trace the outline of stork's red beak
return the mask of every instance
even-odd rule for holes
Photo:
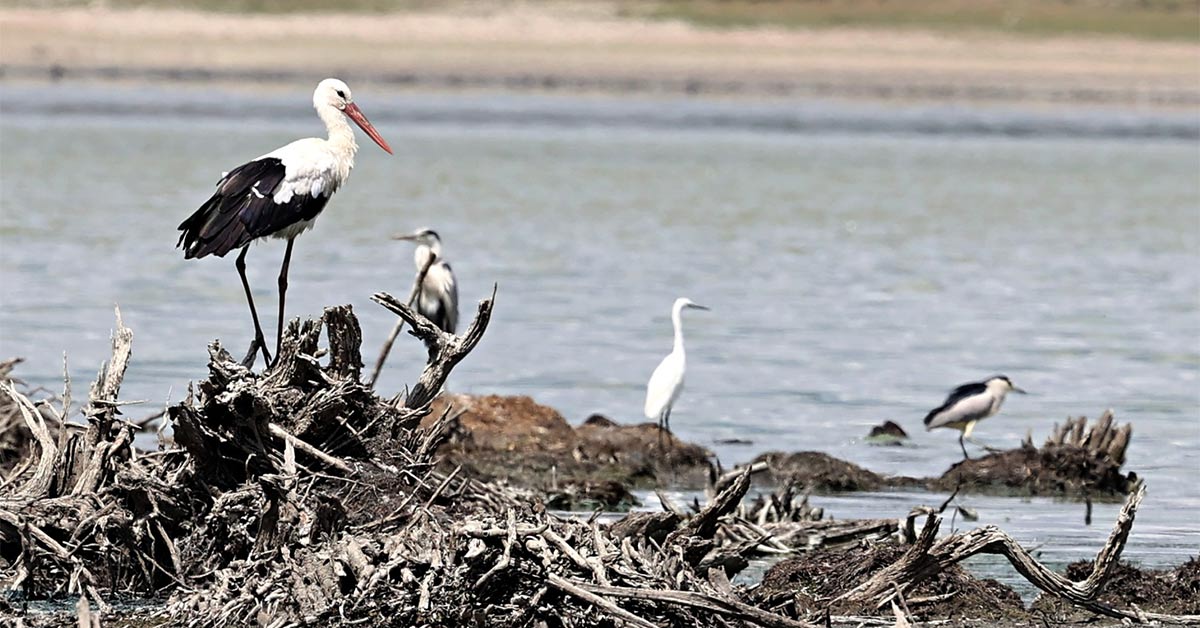
[[[361,111],[357,105],[353,103],[347,103],[344,109],[345,114],[349,117],[374,141],[384,150],[389,154],[393,154],[393,152],[388,144],[379,134]]]

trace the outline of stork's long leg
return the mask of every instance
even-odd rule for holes
[[[262,352],[267,365],[271,364],[271,357],[268,350],[263,331],[261,327],[246,274],[246,270],[245,259],[249,249],[249,245],[245,245],[236,260],[235,265],[239,273],[252,316],[255,329],[255,343]]]
[[[278,279],[279,297],[278,311],[276,355],[278,356],[281,350],[282,335],[284,323],[285,309],[285,299],[288,282],[287,278],[295,237],[288,239],[279,277]]]

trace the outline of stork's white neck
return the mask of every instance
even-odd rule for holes
[[[353,130],[350,125],[345,114],[334,106],[324,104],[316,106],[317,113],[326,126],[328,135],[328,144],[332,151],[336,153],[340,159],[347,161],[352,168],[354,156],[358,148]]]

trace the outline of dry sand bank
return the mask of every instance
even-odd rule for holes
[[[1078,37],[1031,39],[991,33],[934,33],[848,29],[797,30],[769,29],[706,30],[678,22],[636,21],[602,14],[519,6],[495,14],[419,13],[376,15],[240,15],[158,10],[70,9],[66,10],[0,9],[0,53],[4,77],[115,78],[174,80],[294,81],[335,73],[354,80],[440,88],[482,88],[617,92],[664,92],[783,97],[831,96],[843,98],[1050,103],[1061,102],[1180,107],[1200,105],[1200,43]]]

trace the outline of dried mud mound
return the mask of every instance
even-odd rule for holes
[[[569,509],[620,508],[633,504],[630,488],[645,488],[667,483],[680,486],[704,487],[710,476],[710,451],[665,434],[660,448],[659,429],[655,424],[621,425],[595,414],[575,429],[557,410],[537,403],[527,396],[472,396],[457,394],[438,397],[428,421],[447,413],[458,418],[450,439],[439,451],[443,471],[461,466],[466,475],[482,480],[500,480],[541,492],[551,508]]]
[[[854,464],[820,452],[806,451],[790,453],[769,452],[756,457],[752,464],[763,463],[768,467],[767,480],[777,484],[792,482],[813,492],[823,493],[832,492],[869,491],[887,487],[919,485],[918,481],[907,478],[891,478],[880,475]]]

